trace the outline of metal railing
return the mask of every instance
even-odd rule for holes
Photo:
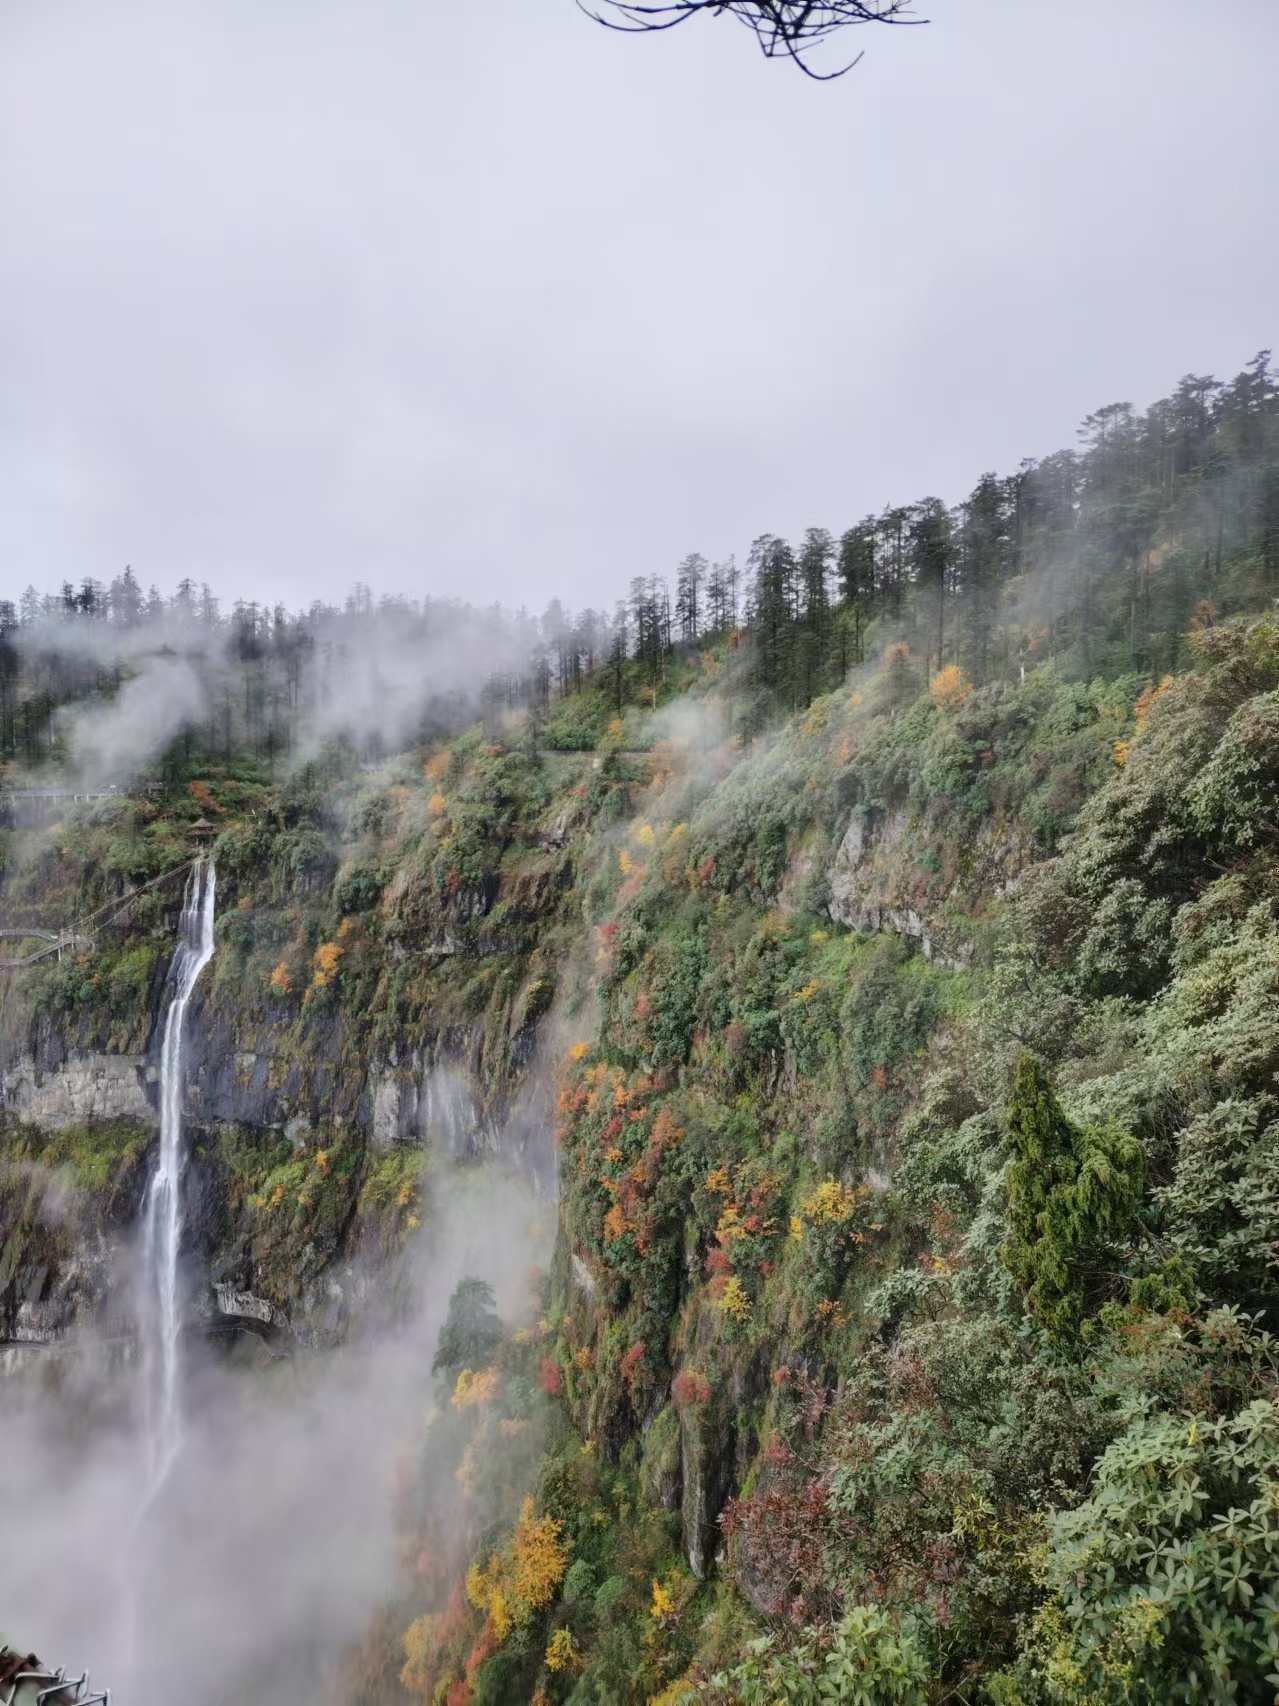
[[[92,1690],[87,1670],[78,1677],[68,1677],[64,1666],[53,1672],[32,1655],[21,1656],[4,1649],[0,1653],[0,1706],[37,1706],[46,1700],[60,1706],[110,1706],[110,1690]]]
[[[0,960],[0,971],[18,969],[57,954],[60,958],[64,951],[91,948],[97,934],[122,918],[141,896],[157,885],[190,870],[194,860],[189,860],[162,873],[129,893],[123,900],[113,899],[62,931],[51,931],[45,928],[20,926],[0,927],[0,940],[41,940],[45,945],[25,955]],[[0,1706],[6,1705],[0,1697]]]

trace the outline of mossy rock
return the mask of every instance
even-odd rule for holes
[[[672,1513],[679,1509],[682,1489],[681,1434],[679,1414],[669,1403],[660,1412],[643,1436],[640,1476],[641,1487],[649,1503]]]

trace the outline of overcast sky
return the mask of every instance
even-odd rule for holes
[[[0,0],[0,595],[132,565],[144,583],[209,578],[224,595],[307,602],[363,579],[379,590],[609,606],[635,573],[668,572],[685,552],[742,553],[758,532],[845,525],[889,501],[962,496],[980,474],[1071,443],[1082,415],[1110,400],[1152,401],[1188,370],[1228,375],[1279,335],[1277,4],[1261,0],[936,0],[928,28],[856,32],[866,58],[844,81],[821,86],[759,56],[750,35],[727,20],[702,19],[660,38],[611,36],[558,0]]]

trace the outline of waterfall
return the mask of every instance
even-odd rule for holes
[[[180,1444],[179,1341],[181,1322],[178,1264],[182,1219],[181,1186],[185,1158],[182,1143],[182,1116],[185,1085],[183,1055],[185,1014],[198,977],[214,952],[215,870],[211,859],[196,859],[184,895],[178,942],[167,978],[168,1003],[162,1040],[160,1098],[161,1127],[159,1155],[145,1198],[143,1238],[144,1336],[143,1382],[149,1459],[148,1476],[152,1495],[166,1476]]]

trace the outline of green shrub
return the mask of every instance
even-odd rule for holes
[[[596,1571],[589,1561],[579,1557],[570,1566],[564,1580],[561,1591],[561,1597],[565,1605],[570,1606],[589,1600],[593,1600],[598,1586]]]
[[[611,1576],[601,1583],[594,1596],[594,1608],[597,1616],[606,1621],[626,1595],[628,1586],[626,1579],[620,1576]]]
[[[355,866],[340,876],[334,885],[334,904],[341,915],[356,914],[373,909],[380,900],[385,884],[385,874],[381,869],[368,866]]]
[[[1279,1264],[1279,1123],[1272,1098],[1253,1101],[1230,1098],[1196,1116],[1180,1133],[1174,1180],[1156,1194],[1155,1201],[1174,1251],[1188,1266],[1200,1286],[1215,1301],[1256,1302],[1275,1291]]]
[[[1279,690],[1251,698],[1236,710],[1213,756],[1197,778],[1189,794],[1190,814],[1197,827],[1209,840],[1234,852],[1272,841],[1279,830]]]
[[[1268,1701],[1279,1684],[1279,1602],[1273,1592],[1279,1538],[1279,1408],[1265,1396],[1228,1419],[1164,1415],[1139,1419],[1103,1454],[1088,1501],[1051,1519],[1042,1572],[1050,1597],[1036,1619],[1032,1663],[1021,1669],[1042,1679],[1044,1698],[1063,1704],[1087,1700],[1099,1706],[1206,1706],[1230,1700]],[[1016,1671],[994,1693],[997,1701],[1033,1700],[1040,1694],[1015,1688]]]
[[[787,1649],[768,1636],[749,1644],[749,1659],[728,1673],[714,1676],[711,1686],[721,1700],[739,1702],[741,1706],[776,1706],[779,1701],[805,1706],[839,1702],[851,1706],[927,1706],[931,1673],[922,1621],[911,1617],[896,1621],[876,1606],[853,1605],[829,1634],[814,1632]]]

